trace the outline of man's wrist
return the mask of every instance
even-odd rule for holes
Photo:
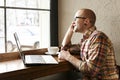
[[[72,57],[72,55],[70,53],[66,58],[67,61],[70,61]]]

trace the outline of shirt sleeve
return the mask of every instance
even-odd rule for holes
[[[71,54],[76,54],[80,55],[80,44],[74,44],[70,46],[69,51]]]
[[[71,54],[79,54],[80,56],[80,44],[70,44],[72,45],[67,45],[61,48],[63,50],[69,51]]]
[[[84,73],[92,74],[92,76],[96,76],[99,72],[102,66],[104,65],[106,58],[109,45],[108,40],[107,42],[108,38],[104,35],[95,35],[90,41],[89,47],[86,58],[87,58],[86,61],[81,61],[80,64],[80,68],[79,66],[80,71],[82,71]]]

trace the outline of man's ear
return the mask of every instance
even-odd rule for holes
[[[84,22],[84,24],[85,24],[88,25],[86,24],[90,23],[90,21],[87,17]]]

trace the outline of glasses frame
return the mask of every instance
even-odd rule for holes
[[[75,22],[77,18],[84,19],[86,19],[86,17],[75,17],[74,20]]]

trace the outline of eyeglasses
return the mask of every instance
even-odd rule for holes
[[[86,19],[85,17],[75,17],[74,20],[75,22],[77,18]]]

